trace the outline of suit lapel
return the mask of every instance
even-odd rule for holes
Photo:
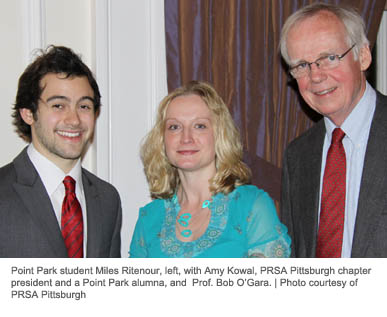
[[[371,126],[364,163],[360,190],[358,203],[358,207],[352,247],[351,257],[364,257],[366,253],[368,245],[372,240],[373,230],[373,226],[377,223],[380,216],[384,209],[386,201],[385,190],[387,187],[387,163],[386,159],[387,155],[387,98],[377,93],[377,99],[375,112]]]
[[[305,257],[315,257],[318,225],[319,195],[320,184],[321,166],[323,145],[325,134],[325,126],[322,119],[320,122],[316,124],[315,129],[307,140],[307,147],[302,151],[304,166],[302,167],[303,171],[302,173],[303,179],[300,179],[300,184],[301,188],[300,192],[303,202],[299,218],[302,222],[301,228],[304,230],[303,235],[306,252]]]
[[[102,227],[101,225],[103,220],[101,207],[99,201],[99,196],[97,188],[95,185],[87,175],[82,168],[82,178],[85,196],[87,212],[87,257],[98,257],[100,253],[100,247],[102,244]]]
[[[47,192],[41,180],[27,154],[27,148],[25,148],[18,157],[13,161],[17,175],[17,179],[13,186],[17,194],[19,195],[36,226],[44,233],[55,254],[59,257],[67,257],[67,251],[65,246],[63,240],[57,219]]]

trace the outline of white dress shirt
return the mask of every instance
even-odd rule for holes
[[[66,174],[52,162],[35,149],[32,143],[28,146],[27,153],[30,159],[38,173],[49,196],[60,228],[61,224],[61,220],[62,206],[65,195],[65,189],[63,181],[66,176],[71,176],[76,182],[75,190],[76,196],[82,208],[84,237],[83,243],[84,245],[84,257],[86,257],[87,235],[87,217],[86,202],[83,188],[82,177],[81,160],[79,160],[70,172]]]
[[[343,140],[343,144],[346,155],[346,193],[345,212],[342,251],[342,257],[349,258],[351,255],[352,244],[356,219],[359,195],[365,155],[371,125],[376,105],[376,91],[366,82],[366,89],[364,94],[358,103],[340,127],[344,131],[345,135]],[[322,186],[327,154],[329,148],[331,143],[332,133],[336,126],[330,119],[324,117],[324,121],[326,129],[326,134],[323,149],[323,156],[321,169],[320,190],[320,199],[319,214],[320,216],[321,204]]]

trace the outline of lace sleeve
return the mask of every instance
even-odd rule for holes
[[[260,191],[248,215],[247,222],[248,257],[268,257],[273,258],[290,257],[290,238],[287,233],[287,228],[279,220],[277,215],[275,206],[272,200],[266,192]]]
[[[134,232],[132,237],[129,254],[129,257],[136,258],[143,258],[147,257],[147,251],[145,239],[144,231],[143,219],[146,214],[146,212],[144,208],[140,208],[139,216],[136,224]]]

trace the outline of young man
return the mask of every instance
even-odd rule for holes
[[[13,115],[18,134],[30,144],[9,164],[0,169],[0,257],[120,257],[121,202],[118,193],[114,187],[98,178],[81,167],[81,156],[85,151],[93,135],[96,119],[100,109],[100,95],[98,86],[91,72],[81,59],[68,48],[51,46],[31,64],[27,68],[20,78]]]
[[[317,3],[300,9],[288,18],[282,30],[281,39],[281,54],[289,66],[290,72],[297,82],[300,93],[310,107],[324,116],[325,118],[289,145],[284,156],[283,167],[281,210],[282,221],[287,225],[292,239],[292,255],[298,257],[387,257],[387,98],[376,91],[366,82],[365,72],[371,63],[371,56],[362,18],[353,10],[331,5]]]

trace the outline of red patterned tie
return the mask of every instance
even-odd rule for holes
[[[78,200],[75,193],[75,181],[71,176],[66,176],[63,181],[65,188],[65,195],[62,206],[61,226],[62,234],[66,247],[68,251],[68,255],[70,258],[74,257],[79,258],[83,258],[83,225],[82,210]]]
[[[343,234],[346,190],[346,160],[345,151],[342,142],[345,134],[340,128],[336,128],[333,132],[331,145],[328,151],[323,181],[323,185],[321,199],[320,221],[318,233],[316,256],[330,258],[341,257]]]

